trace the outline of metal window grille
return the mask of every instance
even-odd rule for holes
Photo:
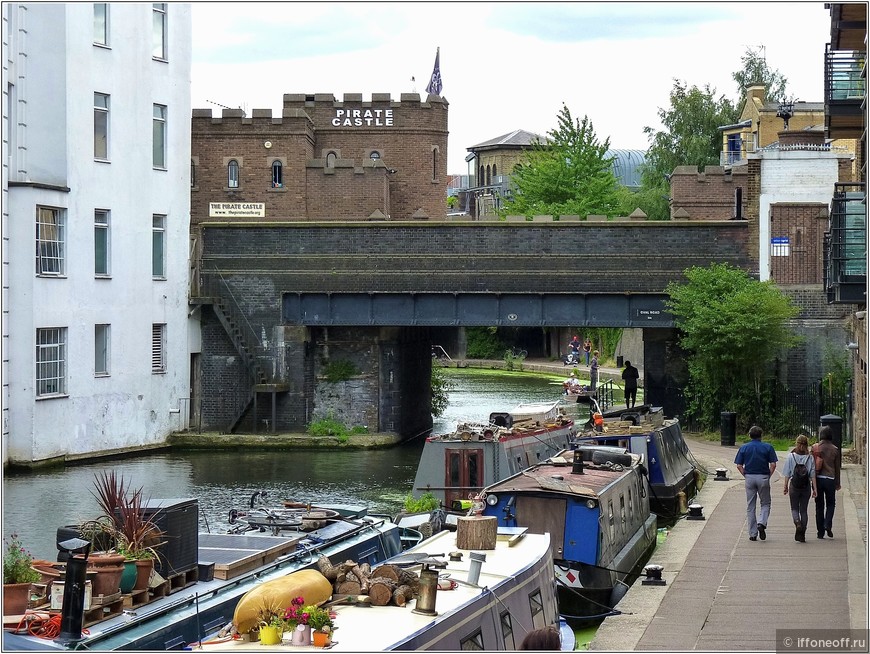
[[[36,396],[40,397],[66,394],[66,342],[67,328],[63,328],[41,328],[36,330]]]
[[[152,58],[167,60],[166,44],[167,24],[167,14],[166,3],[152,3]]]
[[[94,255],[95,253],[94,269],[95,275],[101,276],[105,276],[109,275],[109,212],[104,210],[95,210],[94,225]]]
[[[152,324],[152,373],[166,373],[166,368],[165,342],[166,332],[166,324]]]
[[[108,160],[108,140],[109,118],[109,95],[100,93],[94,93],[94,159]]]
[[[166,273],[165,266],[165,246],[166,242],[165,235],[165,222],[166,216],[162,215],[153,215],[152,240],[152,277],[157,278],[164,278]]]
[[[239,188],[239,163],[235,160],[230,160],[227,165],[228,179],[228,188]]]
[[[63,275],[65,270],[65,213],[61,209],[46,207],[37,207],[36,228],[36,274],[46,276]]]
[[[153,166],[159,168],[166,168],[166,131],[167,109],[164,105],[153,104]]]
[[[110,339],[110,325],[106,324],[96,324],[94,333],[95,337],[95,348],[94,371],[95,375],[100,376],[108,375],[110,371],[109,367]]]

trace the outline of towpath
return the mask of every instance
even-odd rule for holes
[[[844,464],[833,528],[834,538],[816,539],[812,499],[806,543],[796,543],[787,496],[782,495],[782,478],[777,470],[772,481],[772,509],[765,541],[749,541],[747,529],[744,484],[733,462],[737,447],[689,439],[690,450],[711,472],[696,500],[703,508],[704,520],[679,520],[649,561],[664,566],[665,586],[634,584],[617,608],[623,613],[607,619],[599,629],[589,649],[627,651],[631,650],[802,651],[784,641],[788,636],[837,637],[832,630],[867,629],[867,580],[866,477],[862,465]],[[714,481],[716,468],[726,468],[729,481]],[[799,634],[782,633],[787,629],[801,630]],[[786,452],[778,452],[781,467]],[[851,637],[867,635],[852,632]]]

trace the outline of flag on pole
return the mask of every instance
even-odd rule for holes
[[[440,47],[436,49],[436,55],[433,72],[429,83],[426,89],[427,93],[436,95],[440,95],[442,88],[442,83],[440,69]]]

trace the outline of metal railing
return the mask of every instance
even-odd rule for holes
[[[746,159],[747,154],[757,152],[757,140],[755,134],[750,134],[748,138],[741,137],[738,141],[733,141],[728,144],[729,149],[720,153],[720,165],[724,166],[729,165],[733,165]]]
[[[865,185],[861,183],[836,183],[831,205],[829,231],[826,235],[826,286],[842,282],[863,281],[859,278],[866,278],[867,229],[866,220],[866,204]]]
[[[824,89],[826,105],[830,101],[853,101],[859,103],[864,99],[866,92],[866,81],[863,76],[863,70],[866,58],[866,52],[858,51],[833,51],[828,44],[825,54],[825,66]]]

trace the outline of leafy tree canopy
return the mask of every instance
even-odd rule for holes
[[[524,153],[524,159],[512,172],[513,198],[502,207],[501,215],[562,215],[615,214],[621,206],[623,197],[620,193],[618,183],[612,172],[611,159],[605,155],[609,147],[609,139],[600,142],[588,117],[574,119],[564,104],[557,117],[558,127],[549,131],[547,142],[536,143]]]
[[[741,69],[731,74],[737,85],[737,97],[742,98],[746,88],[753,85],[762,84],[766,87],[766,97],[768,101],[776,102],[786,98],[787,87],[787,80],[780,71],[770,69],[763,55],[764,45],[757,48],[747,48],[741,58]]]
[[[666,289],[669,298],[665,303],[674,316],[675,323],[681,331],[680,345],[689,353],[689,382],[687,392],[691,412],[714,425],[717,412],[727,405],[740,406],[745,410],[760,410],[762,382],[769,377],[772,363],[779,354],[796,343],[797,339],[786,323],[798,314],[798,308],[770,282],[761,282],[751,279],[745,271],[727,264],[715,264],[706,268],[694,267],[686,270],[686,283],[670,283]]]

